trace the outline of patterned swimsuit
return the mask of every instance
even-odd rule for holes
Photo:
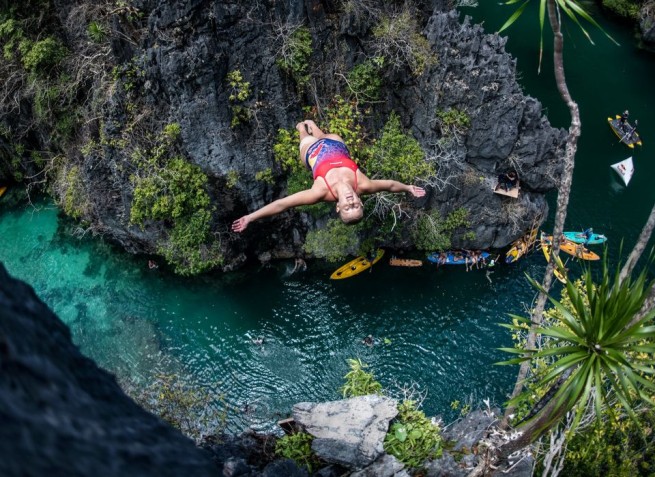
[[[323,138],[312,144],[308,149],[306,155],[306,165],[312,169],[314,179],[322,177],[332,195],[336,201],[336,197],[325,178],[326,174],[333,168],[346,167],[352,170],[355,174],[355,179],[354,190],[357,191],[357,174],[358,166],[351,158],[347,146],[342,142],[326,138]]]

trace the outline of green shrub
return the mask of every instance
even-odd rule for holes
[[[357,100],[362,102],[373,101],[378,101],[383,82],[381,71],[384,64],[384,57],[375,57],[355,66],[347,75],[347,86],[351,93]]]
[[[359,359],[348,359],[350,370],[345,376],[346,384],[340,389],[344,398],[348,398],[373,394],[380,394],[382,390],[381,384],[375,380],[373,374],[364,370],[367,366]]]
[[[211,213],[207,210],[196,210],[188,217],[177,219],[170,233],[169,240],[158,244],[158,253],[165,257],[168,263],[173,265],[176,273],[183,275],[194,275],[204,272],[222,264],[223,260],[219,244],[210,233],[211,219]]]
[[[298,466],[306,468],[310,474],[319,463],[318,458],[312,453],[311,444],[314,437],[305,432],[297,432],[283,437],[277,440],[275,452],[277,456],[293,460]]]
[[[213,209],[206,188],[208,179],[199,167],[188,162],[180,156],[171,157],[172,142],[180,134],[179,125],[168,125],[161,134],[156,145],[146,152],[138,151],[133,155],[138,171],[130,177],[134,187],[133,199],[130,214],[130,221],[143,227],[148,220],[160,221],[171,227],[168,239],[158,245],[158,250],[175,269],[177,273],[184,275],[198,274],[222,263],[219,247],[211,233],[211,217]]]
[[[625,18],[633,20],[638,20],[640,15],[640,11],[643,1],[637,0],[602,0],[603,6],[618,15]]]
[[[309,82],[309,62],[312,52],[312,42],[310,30],[306,27],[299,27],[284,39],[282,47],[279,52],[275,63],[283,70],[292,76],[298,85],[302,87]]]
[[[230,189],[234,188],[238,184],[239,178],[239,172],[235,170],[231,170],[227,172],[226,186]]]
[[[414,183],[416,179],[427,178],[435,174],[434,166],[426,161],[424,152],[416,139],[403,132],[397,115],[393,112],[383,129],[381,137],[373,146],[371,157],[367,163],[367,169],[370,176],[376,178],[394,179],[406,183]]]
[[[274,185],[275,183],[275,179],[271,168],[267,168],[267,169],[260,171],[258,171],[255,175],[255,179],[262,182],[266,183],[270,185]]]
[[[418,410],[414,401],[405,399],[398,407],[399,414],[385,437],[384,444],[385,451],[394,456],[410,468],[420,468],[426,460],[438,458],[442,455],[442,440],[439,426],[426,417],[422,411]]]
[[[24,38],[24,33],[18,22],[14,18],[9,18],[0,23],[0,39],[3,43],[3,56],[6,61],[11,61],[14,57],[18,45]]]
[[[42,74],[46,73],[52,68],[60,63],[67,55],[68,51],[61,43],[58,39],[51,37],[46,38],[35,42],[31,42],[27,40],[22,41],[18,48],[22,54],[22,62],[24,67],[28,72]]]
[[[178,140],[181,134],[181,127],[179,123],[171,123],[166,125],[163,129],[162,133],[163,137],[166,141],[166,142],[170,144]]]
[[[249,100],[251,94],[250,83],[244,80],[243,76],[239,70],[233,70],[227,74],[227,78],[230,88],[229,101],[231,105],[232,112],[231,127],[234,128],[240,124],[249,122],[252,117],[252,111],[247,107],[242,104]]]
[[[357,249],[358,242],[357,231],[357,226],[349,226],[345,224],[338,219],[330,219],[325,228],[311,231],[307,234],[306,241],[304,247],[306,252],[319,258],[323,258],[331,262],[336,262],[344,260],[349,254],[353,254]]]
[[[67,168],[62,168],[59,175],[57,189],[61,191],[62,195],[60,197],[59,204],[67,215],[76,219],[83,217],[88,201],[80,175],[80,171],[78,166],[72,166]]]
[[[452,212],[443,220],[438,210],[434,210],[419,217],[412,231],[412,237],[415,247],[421,250],[434,251],[450,249],[452,232],[458,228],[470,225],[468,220],[469,212],[464,208],[459,208]]]
[[[439,124],[443,135],[446,136],[450,136],[454,134],[463,134],[470,129],[471,122],[470,117],[466,111],[455,109],[450,109],[443,111],[438,111],[436,115]]]
[[[617,407],[613,410],[614,416],[605,411],[602,421],[592,423],[591,427],[580,432],[576,432],[568,441],[566,457],[561,475],[569,477],[605,476],[622,477],[652,477],[655,473],[655,432],[655,414],[652,409],[646,409],[638,413],[640,422],[639,426],[631,419],[619,417],[622,411]]]
[[[251,94],[250,87],[250,82],[245,81],[240,70],[233,70],[227,74],[227,79],[230,87],[229,102],[243,102],[247,100]]]
[[[95,21],[91,21],[87,27],[87,33],[89,37],[93,42],[98,43],[102,43],[106,39],[107,35],[107,30],[103,25]]]

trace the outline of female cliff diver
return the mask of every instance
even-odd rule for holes
[[[371,180],[362,172],[351,158],[348,150],[342,138],[335,134],[324,134],[312,120],[297,123],[296,129],[300,132],[300,160],[312,171],[314,182],[311,188],[274,201],[249,214],[244,216],[233,222],[232,227],[233,232],[243,232],[252,221],[278,214],[292,207],[314,204],[323,201],[336,203],[336,211],[344,223],[351,224],[359,222],[363,216],[363,205],[359,196],[383,191],[398,192],[408,192],[415,197],[421,197],[425,195],[424,189],[417,186],[404,184],[394,180]]]

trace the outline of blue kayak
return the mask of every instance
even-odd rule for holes
[[[471,261],[470,254],[464,251],[446,251],[441,253],[437,252],[429,254],[426,258],[431,262],[440,265],[466,265],[468,257],[468,264],[476,263]],[[478,258],[486,260],[490,255],[488,252],[482,251],[478,257]]]
[[[588,241],[583,233],[584,232],[563,232],[563,236],[568,240],[575,243],[588,244],[600,244],[604,243],[607,239],[607,237],[601,234],[592,233]]]

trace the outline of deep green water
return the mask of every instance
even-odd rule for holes
[[[501,404],[513,384],[515,369],[492,365],[505,357],[495,348],[511,344],[507,332],[496,324],[507,320],[507,313],[522,313],[534,297],[524,273],[540,278],[546,265],[541,254],[533,254],[512,266],[498,266],[493,273],[426,266],[420,269],[392,268],[383,261],[372,271],[342,282],[327,279],[334,266],[310,262],[308,271],[291,275],[292,262],[230,274],[187,279],[172,276],[162,269],[149,271],[146,258],[130,256],[96,238],[71,236],[71,224],[58,218],[57,209],[45,203],[32,207],[11,208],[0,202],[0,258],[11,274],[31,284],[42,299],[70,326],[75,342],[88,355],[113,372],[146,380],[153,369],[183,373],[223,395],[230,406],[230,429],[271,429],[296,401],[337,399],[348,358],[358,357],[370,365],[382,384],[392,390],[415,383],[426,396],[423,406],[428,414],[456,417],[449,404],[455,400],[480,405],[482,398]],[[655,92],[651,86],[655,73],[655,56],[635,50],[630,29],[598,19],[621,44],[619,48],[595,33],[596,46],[590,46],[575,30],[567,31],[565,51],[567,75],[573,96],[580,103],[583,125],[567,228],[576,229],[589,225],[610,237],[610,257],[617,258],[620,238],[631,248],[655,200],[655,189],[649,184],[655,172],[655,158],[649,152],[650,141],[655,141]],[[538,43],[537,18],[532,14],[511,29],[508,48],[517,58],[525,91],[541,100],[553,125],[567,126],[568,116],[555,90],[550,58],[546,55],[541,76],[536,74]],[[605,117],[628,108],[639,123],[645,146],[634,153],[636,173],[628,188],[623,187],[608,166],[631,155],[609,130]],[[480,7],[463,11],[484,20],[488,32],[499,27],[512,10],[486,1]],[[362,344],[362,339],[371,333],[379,342],[371,348]],[[251,341],[262,336],[262,346]]]

